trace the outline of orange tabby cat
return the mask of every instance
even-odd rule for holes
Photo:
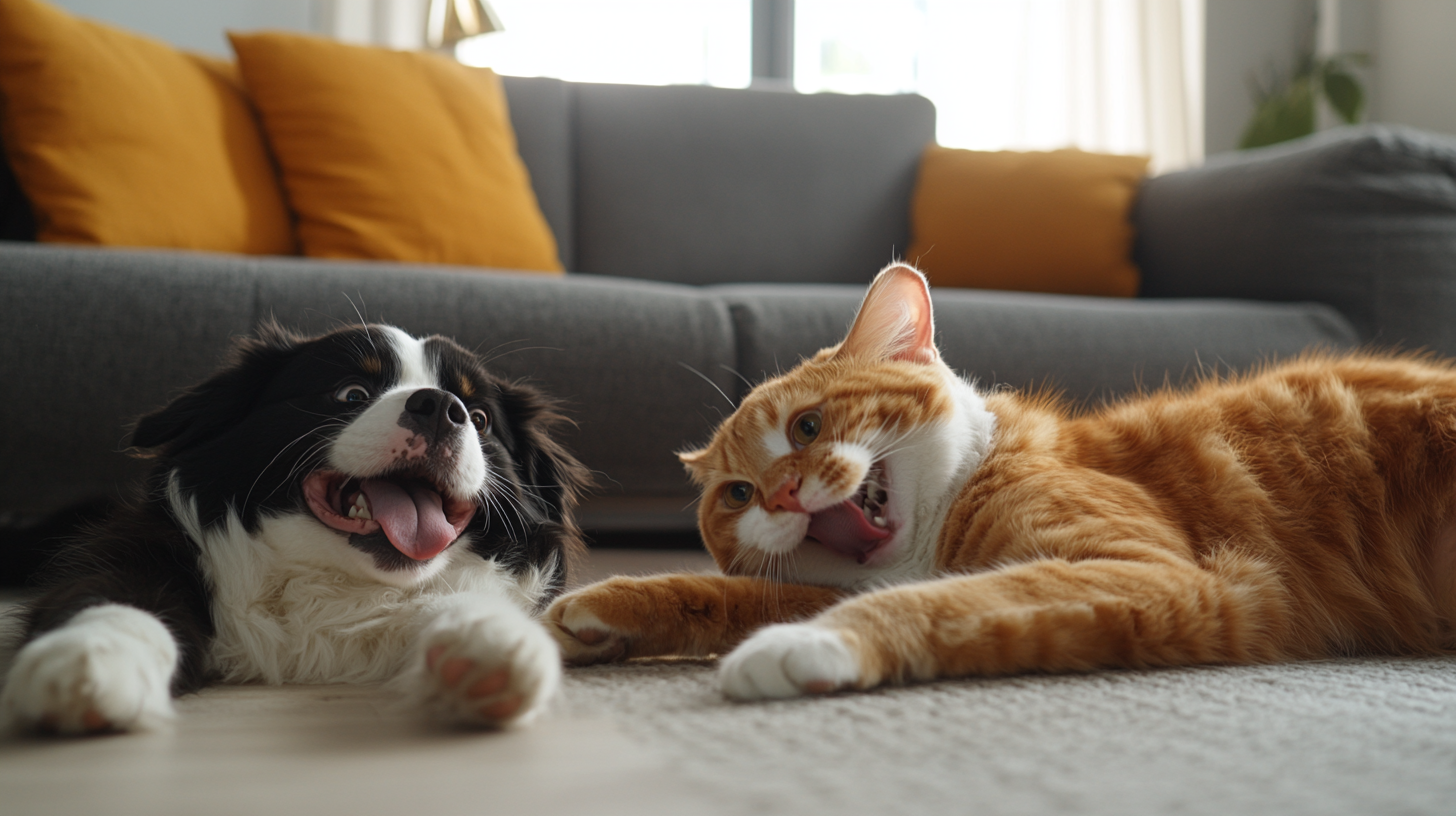
[[[1079,414],[1055,399],[1005,391],[983,394],[944,365],[936,349],[929,291],[918,271],[893,264],[875,280],[845,341],[752,391],[705,448],[680,456],[704,491],[698,515],[704,539],[725,575],[612,579],[559,598],[548,612],[568,661],[588,662],[644,655],[725,653],[720,680],[727,695],[748,700],[957,676],[1122,667],[1274,661],[1360,653],[1436,654],[1456,645],[1456,367],[1416,356],[1311,355],[1249,375],[1161,391]]]

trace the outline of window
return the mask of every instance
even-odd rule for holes
[[[804,93],[920,93],[937,104],[938,142],[956,148],[1037,150],[1073,146],[1096,151],[1152,154],[1155,171],[1195,164],[1202,156],[1201,0],[792,0],[793,88]],[[754,0],[491,0],[507,30],[461,43],[456,55],[467,64],[487,65],[504,74],[637,84],[699,84],[743,88],[752,82],[753,27]]]
[[[460,43],[456,53],[463,63],[488,66],[503,74],[523,76],[550,76],[568,80],[658,85],[669,84],[699,84],[743,88],[751,83],[751,5],[749,0],[617,0],[490,0],[506,30]]]

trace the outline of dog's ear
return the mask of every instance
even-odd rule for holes
[[[587,552],[584,539],[575,519],[575,508],[582,495],[593,486],[591,474],[557,439],[559,429],[572,423],[559,411],[557,403],[532,387],[521,383],[503,384],[498,393],[516,439],[515,475],[524,487],[523,501],[529,511],[523,520],[535,528],[525,543],[530,549],[541,548],[536,554],[537,558],[547,557],[551,551],[558,554],[556,592],[563,587],[568,574]]]
[[[571,524],[574,507],[584,492],[593,485],[590,473],[557,439],[559,429],[571,424],[553,400],[528,385],[513,383],[502,388],[501,397],[514,429],[524,443],[525,455],[518,458],[519,475],[523,484],[530,486],[529,493],[545,516],[552,521]]]
[[[227,363],[210,378],[188,389],[162,409],[142,417],[136,424],[129,443],[141,455],[168,455],[216,437],[243,420],[253,408],[257,397],[283,364],[292,358],[300,339],[270,321],[262,325],[254,336],[237,340]]]

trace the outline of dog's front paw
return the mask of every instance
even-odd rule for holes
[[[553,640],[540,625],[518,610],[502,608],[487,612],[467,613],[458,611],[445,614],[425,631],[410,678],[412,697],[447,720],[491,727],[525,723],[539,714],[554,695],[561,677],[561,658]]]
[[[145,729],[158,727],[174,716],[169,686],[179,658],[176,643],[168,629],[153,615],[128,606],[106,604],[81,611],[63,626],[44,634],[25,645],[15,656],[0,702],[5,719],[19,728],[69,734]]]
[[[825,693],[856,685],[861,673],[856,657],[839,632],[810,624],[784,624],[765,628],[746,640],[724,659],[720,669],[720,681],[723,692],[729,697],[741,700],[790,697],[814,693]]]

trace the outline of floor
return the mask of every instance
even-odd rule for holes
[[[109,736],[76,740],[0,737],[0,814],[88,814],[126,815],[304,813],[319,815],[515,813],[713,813],[713,805],[668,774],[667,759],[624,737],[610,717],[559,711],[528,728],[501,733],[450,730],[426,724],[410,712],[398,710],[380,689],[347,686],[216,687],[178,701],[178,721],[170,733]],[[603,551],[593,552],[574,582],[587,582],[609,575],[711,569],[711,559],[695,551]]]
[[[711,660],[655,660],[571,669],[553,710],[529,728],[489,734],[428,725],[375,687],[217,687],[180,700],[177,725],[168,732],[70,740],[0,739],[0,816],[107,814],[308,814],[314,816],[396,814],[630,814],[634,816],[868,816],[966,813],[981,816],[1218,816],[1243,813],[1324,816],[1456,814],[1456,658],[1355,658],[1264,666],[1224,666],[967,679],[763,703],[733,703],[722,697]],[[597,551],[578,579],[708,566],[698,553]]]

